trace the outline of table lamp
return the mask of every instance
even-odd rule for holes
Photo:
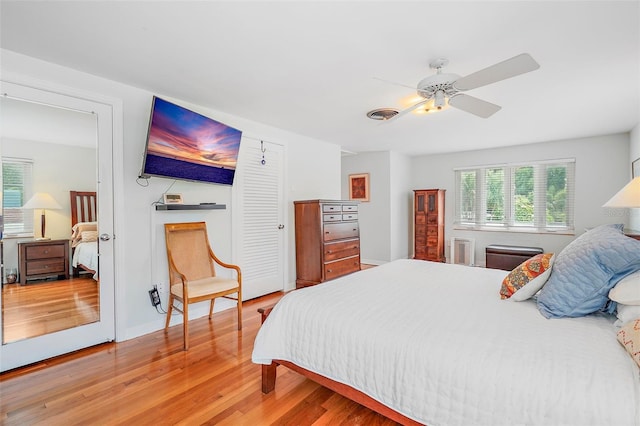
[[[602,207],[615,208],[640,208],[640,177],[636,177],[627,184],[607,202]]]
[[[49,238],[45,237],[45,224],[46,226],[45,211],[47,209],[60,209],[62,208],[49,193],[37,192],[21,207],[24,209],[42,209],[41,216],[41,238],[38,238],[38,240],[48,240]]]

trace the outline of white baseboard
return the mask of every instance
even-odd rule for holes
[[[166,314],[158,313],[157,318],[152,321],[136,327],[126,329],[126,333],[123,339],[118,339],[119,342],[132,339],[164,329],[166,318]],[[189,318],[192,320],[209,315],[209,302],[202,302],[189,306]],[[236,302],[229,299],[217,298],[214,305],[214,313],[216,313],[236,307]],[[170,326],[182,324],[182,315],[179,313],[172,315]],[[166,305],[162,308],[166,310]]]
[[[378,266],[384,264],[389,262],[387,261],[376,260],[370,259],[362,259],[361,257],[361,263],[364,264],[376,265]]]

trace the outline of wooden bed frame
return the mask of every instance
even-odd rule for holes
[[[276,379],[276,369],[278,365],[282,365],[339,394],[380,414],[403,425],[421,425],[421,424],[388,407],[358,390],[345,384],[333,380],[299,366],[291,362],[282,360],[273,360],[270,365],[262,365],[262,392],[266,394],[271,392],[275,389]],[[258,309],[263,324],[275,305]]]
[[[84,222],[93,222],[97,221],[97,193],[88,191],[70,191],[71,221],[72,229],[77,223]],[[83,265],[82,265],[77,266],[79,267],[73,267],[72,273],[74,277],[78,277],[80,273],[80,269],[94,274],[97,272]],[[73,255],[73,248],[72,250],[72,257]]]

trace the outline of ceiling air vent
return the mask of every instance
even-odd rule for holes
[[[399,113],[400,111],[389,108],[383,108],[377,109],[367,112],[367,117],[374,120],[387,120],[393,117]]]

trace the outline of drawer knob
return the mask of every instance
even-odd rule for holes
[[[327,253],[330,254],[332,253],[332,250],[327,250]]]
[[[330,269],[328,269],[327,272],[332,272],[332,270]]]

